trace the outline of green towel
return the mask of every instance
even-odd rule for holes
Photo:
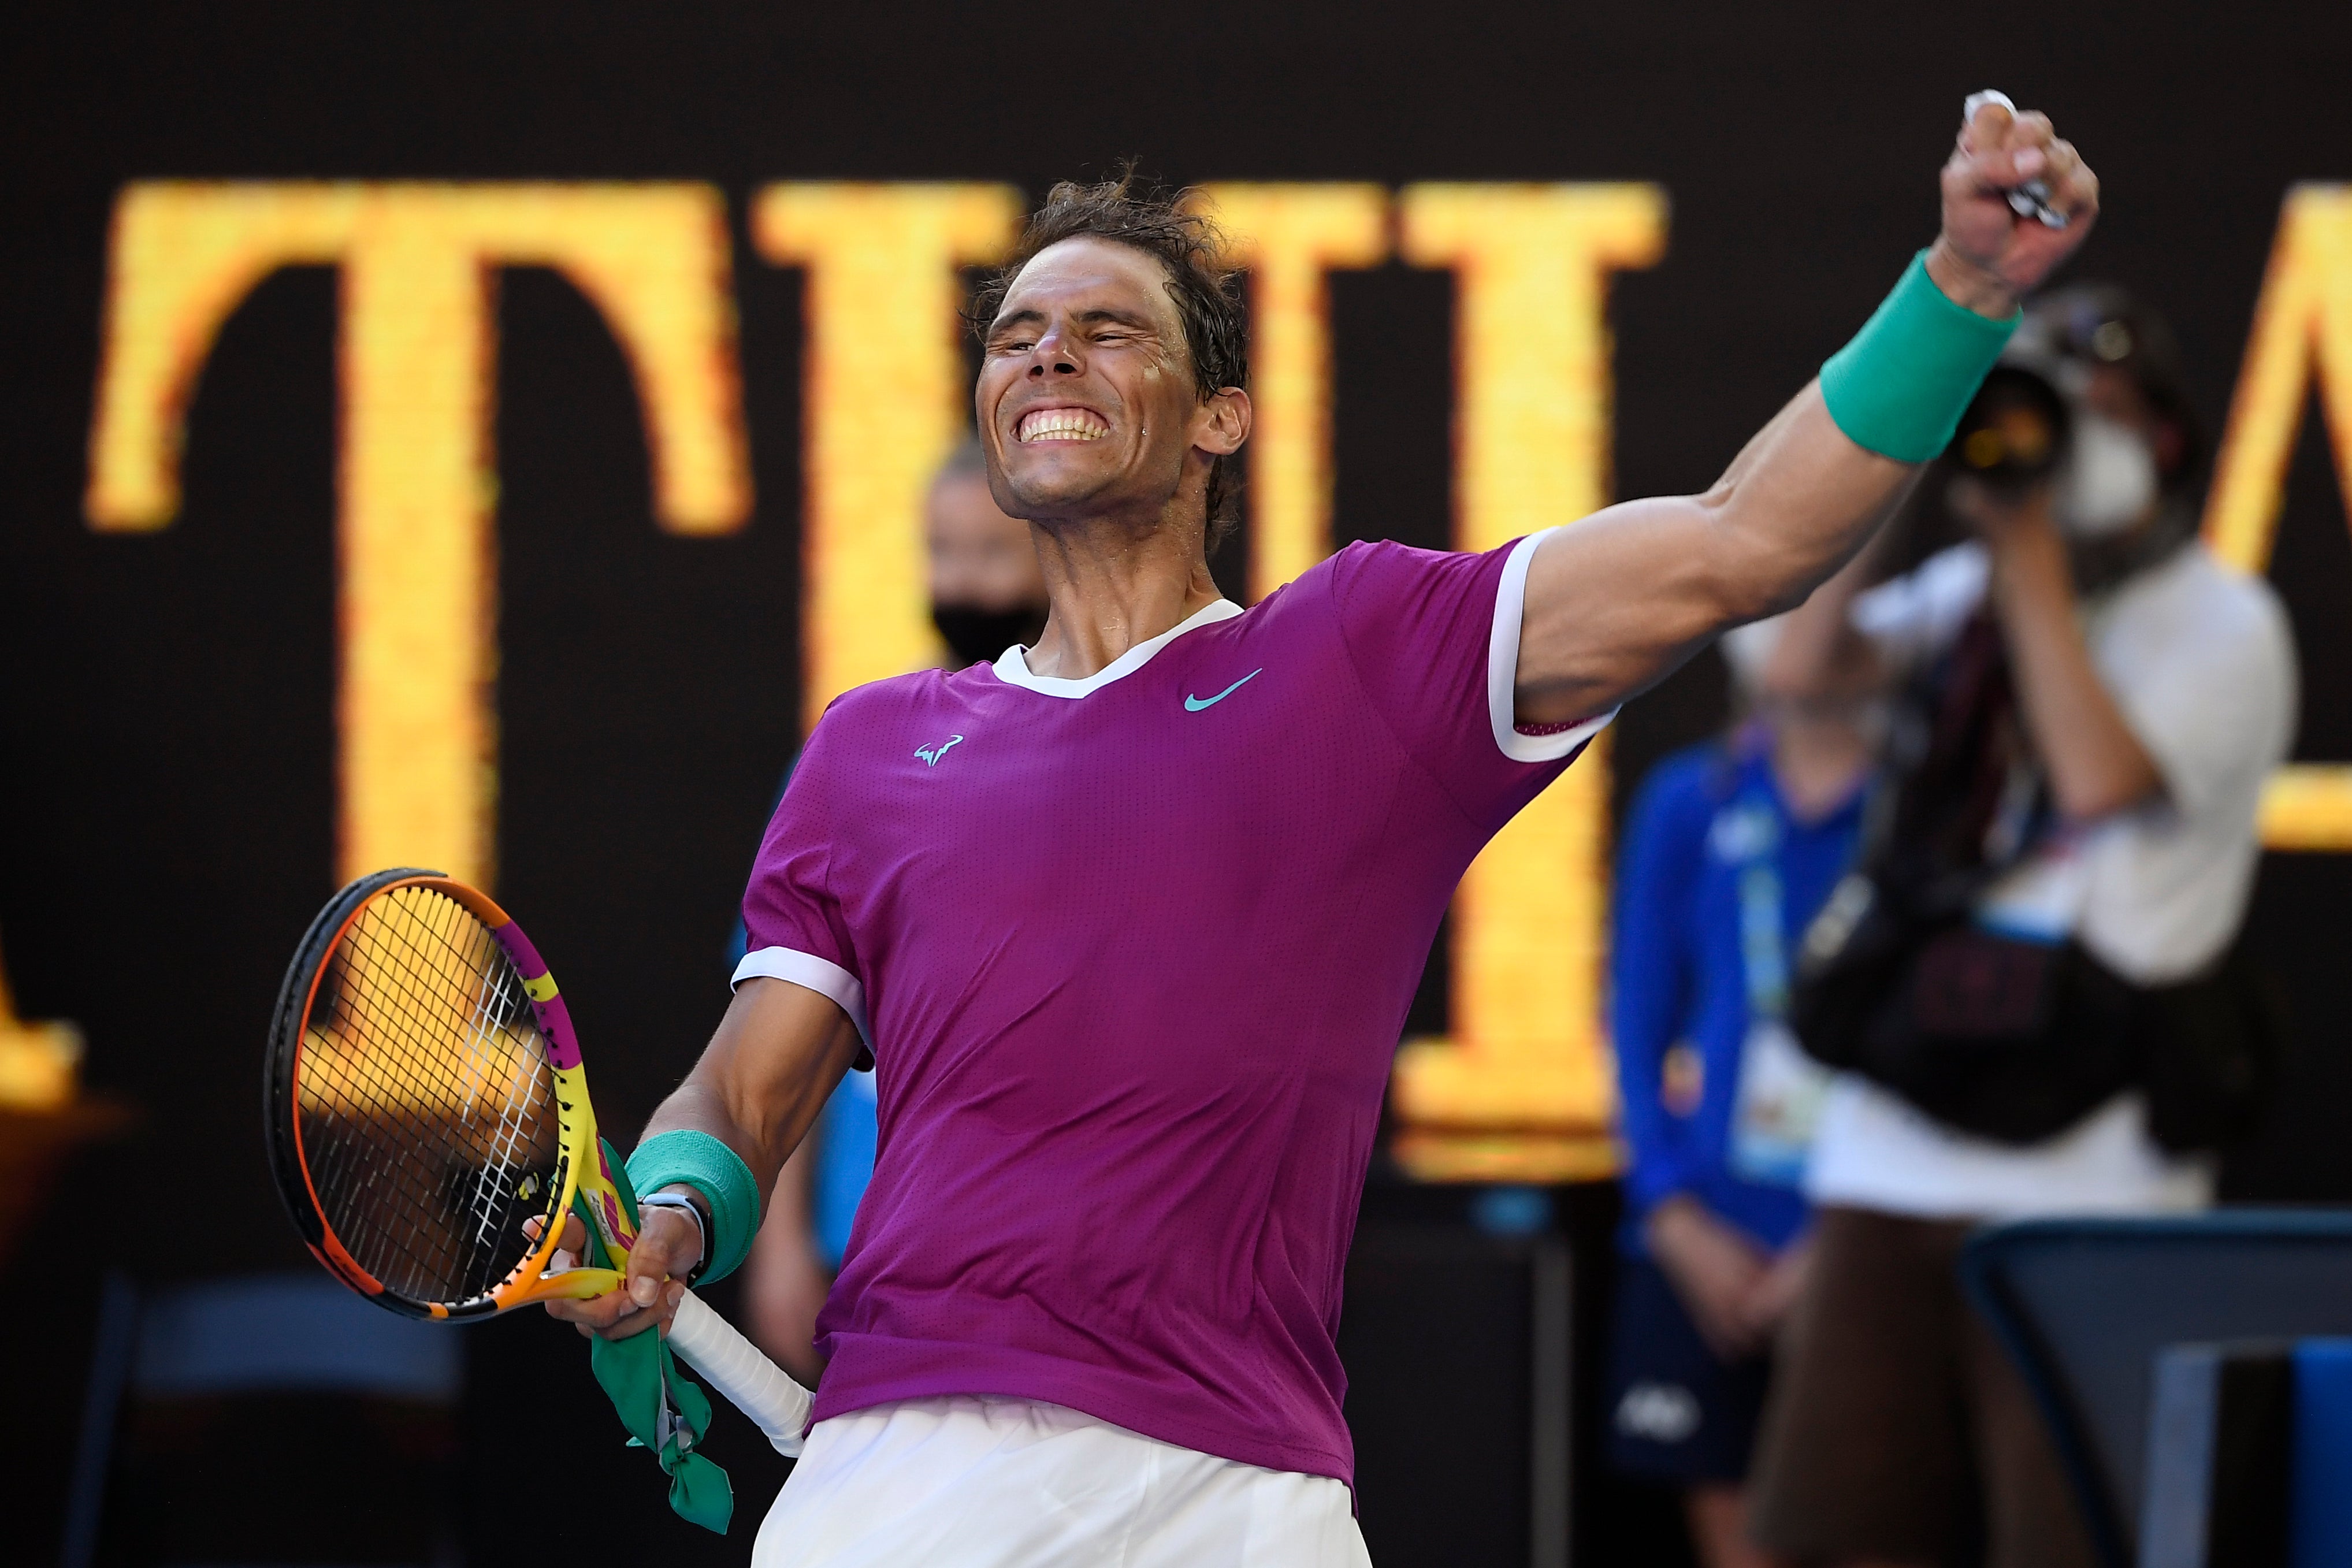
[[[681,1374],[663,1334],[650,1331],[615,1341],[591,1337],[592,1369],[631,1435],[630,1445],[653,1450],[670,1481],[669,1500],[674,1511],[689,1521],[723,1535],[730,1525],[732,1505],[731,1485],[724,1469],[697,1451],[710,1424],[710,1403],[702,1389]],[[583,1261],[599,1268],[614,1268],[583,1196],[575,1199],[574,1208],[588,1230],[590,1257]],[[604,1152],[632,1227],[639,1222],[635,1199],[622,1163],[606,1143]]]

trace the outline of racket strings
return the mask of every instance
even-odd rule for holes
[[[463,1130],[459,1147],[436,1159],[416,1160],[410,1152],[442,1152],[451,1128],[427,1126],[423,1142],[403,1146],[395,1175],[406,1177],[412,1196],[421,1187],[426,1213],[407,1215],[389,1237],[411,1263],[459,1300],[478,1295],[506,1272],[514,1259],[500,1253],[504,1215],[520,1183],[511,1171],[518,1131],[530,1119],[532,1082],[514,1082],[516,1066],[539,1067],[539,1050],[497,1052],[492,1034],[501,1020],[511,1023],[520,983],[492,938],[458,905],[436,896],[419,910],[432,942],[414,942],[396,921],[389,926],[383,993],[394,1005],[400,1043],[414,1045],[423,1030],[447,1029],[448,975],[435,971],[455,950],[459,1000],[471,992],[473,1005],[461,1026],[465,1048],[453,1059],[418,1060],[413,1053],[378,1052],[369,1058],[373,1064],[395,1063],[394,1087],[413,1131],[415,1090],[422,1085],[444,1102],[437,1109]],[[487,1131],[479,1114],[485,1090],[495,1091],[500,1108]]]
[[[430,1026],[415,1003],[429,972],[416,962],[414,941],[389,942],[385,914],[373,908],[354,924],[329,973],[323,1009],[317,1009],[305,1062],[306,1146],[315,1149],[320,1199],[340,1236],[369,1271],[404,1294],[430,1279],[446,1279],[462,1268],[448,1240],[414,1214],[402,1214],[400,1199],[423,1197],[430,1207],[446,1205],[449,1172],[423,1157],[435,1142],[432,1087],[415,1072],[410,1041]]]
[[[322,975],[303,1039],[299,1110],[321,1214],[362,1267],[394,1291],[416,1300],[454,1304],[485,1295],[530,1249],[520,1222],[552,1207],[559,1134],[551,1072],[518,973],[493,934],[470,911],[436,889],[406,885],[377,896],[350,925]]]
[[[429,1099],[429,1088],[407,1070],[408,1059],[396,1047],[399,1041],[427,1026],[411,1000],[425,978],[405,952],[387,950],[380,931],[363,920],[347,939],[352,952],[340,954],[329,978],[341,982],[325,998],[342,1005],[326,1019],[326,1034],[345,1034],[346,1055],[332,1074],[314,1072],[321,1064],[315,1056],[306,1060],[315,1075],[306,1075],[305,1086],[333,1097],[335,1110],[352,1118],[395,1122],[405,1136],[379,1150],[360,1140],[334,1140],[322,1150],[321,1168],[331,1186],[344,1187],[341,1178],[353,1159],[363,1154],[407,1165],[411,1148],[430,1131],[408,1109]],[[355,955],[377,972],[390,971],[391,984],[361,987],[352,984]],[[387,1009],[395,1027],[384,1029]]]
[[[417,1158],[438,1142],[429,1114],[420,1117],[415,1107],[430,1104],[436,1088],[408,1047],[429,1035],[436,1022],[418,1000],[446,987],[429,967],[431,959],[455,956],[477,983],[482,978],[474,955],[451,943],[449,912],[471,920],[453,901],[443,900],[447,910],[429,907],[406,912],[424,917],[428,935],[446,946],[442,952],[423,952],[396,921],[382,920],[354,925],[347,964],[383,983],[362,984],[356,1006],[345,1009],[369,1049],[359,1058],[358,1088],[365,1089],[352,1109],[383,1115],[403,1133],[381,1150],[356,1140],[347,1146],[351,1156],[390,1157],[391,1169],[372,1173],[369,1185],[379,1188],[388,1176],[394,1189],[424,1190],[437,1210],[463,1201],[465,1195],[450,1191],[462,1169],[447,1161],[434,1163]],[[405,1215],[406,1224],[385,1237],[421,1277],[444,1279],[463,1267],[451,1238]],[[416,1242],[432,1243],[430,1257],[419,1257]]]
[[[503,1215],[502,1194],[510,1194],[520,1183],[516,1173],[526,1159],[526,1138],[536,1123],[535,1111],[552,1092],[542,1053],[532,1052],[525,1058],[530,1081],[522,1094],[503,1097],[490,1139],[488,1173],[494,1180],[475,1183],[474,1216],[478,1222],[474,1246],[484,1250],[494,1246]],[[493,1024],[511,1020],[524,997],[520,978],[510,964],[499,964],[472,1021],[467,1042],[478,1068],[495,1059],[496,1052],[488,1031]],[[468,1111],[475,1100],[469,1084]]]

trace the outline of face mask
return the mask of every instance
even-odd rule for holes
[[[2154,458],[2146,441],[2131,428],[2099,415],[2077,409],[2072,448],[2056,480],[2053,504],[2062,532],[2077,541],[2106,539],[2129,531],[2148,516],[2158,498],[2159,484]]]
[[[932,605],[932,623],[955,657],[957,668],[993,660],[1013,645],[1033,645],[1043,630],[1046,615],[1043,608],[1023,606],[1006,610],[991,610],[965,605]]]

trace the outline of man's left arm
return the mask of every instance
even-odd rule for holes
[[[2097,180],[2045,118],[1987,102],[1967,121],[1942,174],[1943,228],[1918,274],[1908,274],[1864,332],[1748,444],[1718,481],[1702,495],[1635,500],[1609,508],[1545,538],[1529,562],[1516,675],[1516,721],[1522,725],[1557,724],[1602,712],[1654,684],[1725,628],[1798,604],[1860,547],[1902,497],[1923,462],[1939,451],[2016,318],[2018,300],[2079,244],[2097,213]],[[2057,230],[2011,212],[2005,193],[2032,178],[2043,181],[2069,225]]]

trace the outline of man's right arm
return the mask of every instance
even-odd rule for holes
[[[788,981],[757,977],[745,979],[694,1069],[649,1120],[643,1137],[686,1130],[715,1137],[745,1163],[760,1192],[767,1192],[862,1047],[861,1037],[850,1016],[833,999]],[[644,1226],[630,1257],[625,1288],[589,1300],[549,1302],[551,1314],[612,1339],[626,1337],[669,1317],[678,1295],[664,1282],[687,1277],[702,1258],[702,1237],[692,1218],[657,1206],[643,1211]],[[577,1256],[585,1246],[585,1231],[576,1217],[567,1220],[563,1246]],[[664,1189],[698,1196],[681,1184]]]

